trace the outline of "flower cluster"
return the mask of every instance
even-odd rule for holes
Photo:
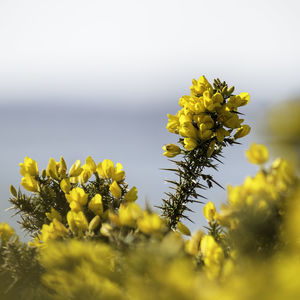
[[[226,83],[215,81],[214,87],[209,83],[205,76],[201,76],[198,81],[194,79],[191,88],[191,95],[181,97],[178,104],[183,108],[178,111],[176,115],[168,115],[169,119],[167,126],[169,132],[181,135],[181,141],[186,151],[190,151],[196,148],[205,146],[207,149],[207,157],[210,157],[214,152],[216,148],[221,146],[225,138],[230,136],[234,133],[234,139],[246,136],[250,131],[250,126],[242,124],[244,120],[239,117],[238,107],[246,105],[249,101],[250,97],[248,93],[242,93],[238,95],[233,95],[234,87],[228,89]],[[173,157],[180,153],[178,146],[170,144],[164,147],[165,152],[164,155],[168,157]]]

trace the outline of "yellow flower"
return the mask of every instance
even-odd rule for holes
[[[184,141],[184,146],[187,151],[191,151],[195,148],[196,148],[198,144],[196,139],[190,138],[185,138]]]
[[[70,193],[65,195],[68,202],[70,203],[73,201],[77,202],[80,206],[86,205],[88,198],[88,196],[82,188],[78,187],[71,189]]]
[[[137,224],[138,222],[138,227],[140,230],[141,231],[146,234],[153,234],[151,233],[159,232],[165,228],[165,225],[163,221],[158,214],[154,213],[149,213],[148,211],[144,211],[143,214],[142,218],[138,219]]]
[[[59,212],[52,207],[51,206],[51,211],[50,213],[46,213],[46,217],[51,221],[54,219],[56,219],[61,222],[62,220],[62,218]]]
[[[85,163],[87,167],[88,165],[89,170],[93,173],[96,172],[96,165],[94,161],[91,156],[89,156],[87,157]]]
[[[99,175],[100,176],[104,178],[112,178],[114,171],[114,164],[111,160],[107,159],[105,159],[97,165],[97,171]]]
[[[40,235],[38,236],[41,242],[42,241],[43,243],[47,243],[48,241],[57,239],[57,237],[61,237],[65,235],[68,231],[66,227],[60,222],[56,219],[53,219],[53,220],[49,225],[45,224],[43,224]]]
[[[55,162],[54,158],[50,158],[46,171],[46,174],[48,177],[52,177],[54,179],[58,179],[59,177],[58,173],[58,169],[56,161]]]
[[[206,123],[202,123],[201,125],[200,123],[198,135],[200,139],[205,140],[206,140],[212,137],[212,130],[208,129]]]
[[[75,201],[71,201],[69,205],[69,206],[72,212],[73,211],[78,212],[82,210],[82,206],[77,202]]]
[[[58,173],[62,179],[63,178],[66,176],[67,169],[67,166],[65,161],[63,157],[61,155],[60,160],[60,161],[58,165]]]
[[[179,134],[183,137],[197,139],[198,137],[198,131],[194,125],[193,126],[191,119],[189,122],[185,117],[185,116],[183,116],[180,118],[182,122],[181,123],[179,129]]]
[[[117,182],[122,182],[125,177],[125,172],[123,171],[123,167],[121,163],[117,163],[114,169],[113,175],[112,178],[114,180]]]
[[[2,242],[3,243],[7,242],[15,233],[14,229],[9,226],[9,224],[5,223],[0,223],[0,238]]]
[[[193,79],[192,84],[194,84],[190,87],[191,93],[191,95],[194,96],[198,97],[202,95],[206,90],[212,90],[212,87],[206,78],[202,75],[198,80]]]
[[[248,125],[242,125],[236,132],[234,136],[235,139],[244,137],[245,136],[249,134],[251,129],[252,128]]]
[[[88,205],[88,208],[96,215],[102,215],[103,213],[103,209],[102,196],[100,194],[96,194],[91,200]]]
[[[172,133],[176,133],[176,134],[178,133],[178,129],[180,124],[179,122],[179,118],[176,114],[175,116],[170,114],[168,114],[168,123],[166,127],[168,131]]]
[[[100,224],[100,219],[99,215],[97,215],[90,221],[89,226],[88,228],[90,232],[96,229]]]
[[[239,128],[241,127],[241,123],[245,120],[239,118],[237,114],[238,113],[233,113],[226,111],[225,111],[221,113],[220,114],[218,117],[218,121],[222,123],[228,128],[234,129]]]
[[[184,235],[189,235],[190,237],[191,233],[188,227],[183,224],[184,223],[178,222],[177,224],[177,228],[181,234],[182,233]]]
[[[60,183],[60,187],[65,194],[68,194],[70,192],[71,188],[71,184],[69,179],[68,178],[64,178]]]
[[[250,163],[262,165],[263,164],[268,161],[268,150],[265,145],[252,143],[250,147],[245,153],[247,158]]]
[[[116,181],[115,181],[110,185],[109,189],[113,197],[114,197],[118,199],[120,199],[122,195],[122,192],[120,187]]]
[[[250,99],[250,95],[247,93],[241,93],[241,94],[233,96],[230,97],[226,105],[227,106],[229,110],[235,110],[239,107],[248,104],[248,103]]]
[[[215,112],[218,108],[220,108],[222,104],[224,101],[223,97],[220,93],[216,93],[213,95],[211,95],[210,91],[205,91],[203,94],[204,105],[207,110],[211,112]]]
[[[80,175],[83,170],[80,166],[81,166],[81,164],[80,160],[76,160],[76,161],[71,167],[69,172],[69,176],[72,177],[76,177]]]
[[[115,167],[114,164],[111,160],[107,159],[105,159],[97,165],[97,172],[100,177],[110,179],[110,178],[117,182],[120,182],[124,180],[125,176],[125,171],[124,173],[122,164],[118,163],[117,163]]]
[[[204,207],[203,209],[203,213],[206,219],[210,222],[213,222],[211,221],[215,220],[216,211],[215,204],[214,206],[213,202],[209,201]]]
[[[38,182],[34,179],[34,177],[29,175],[27,172],[21,180],[21,185],[27,190],[33,192],[38,192],[39,190]]]
[[[202,231],[198,230],[197,232],[193,233],[193,234],[190,239],[185,242],[185,247],[184,247],[186,252],[192,255],[193,255],[197,256],[200,250],[200,243],[202,238],[204,234]]]
[[[39,174],[37,163],[35,160],[33,160],[27,156],[26,156],[24,160],[24,163],[20,163],[19,166],[21,167],[20,171],[21,175],[25,176],[27,174],[34,177],[34,176],[38,176]]]
[[[164,151],[163,155],[169,157],[174,157],[179,154],[180,154],[181,150],[180,147],[174,144],[166,144],[168,145],[164,145],[162,148],[165,152]]]
[[[92,175],[92,174],[96,172],[96,165],[94,161],[90,155],[89,157],[87,157],[84,165],[82,165],[82,168],[83,170],[80,175],[81,183],[86,183],[88,180]]]
[[[81,211],[77,212],[73,211],[69,211],[67,214],[67,221],[70,228],[73,233],[81,233],[82,231],[86,231],[88,228],[88,223],[86,218],[83,212]]]
[[[141,217],[142,213],[142,211],[140,207],[136,204],[131,202],[126,205],[121,204],[119,210],[119,220],[121,225],[129,226],[131,227],[135,227],[137,219]]]
[[[210,279],[214,279],[215,278],[220,274],[221,266],[224,260],[224,253],[222,249],[216,242],[213,237],[209,235],[206,235],[202,238],[200,246],[203,259],[207,275]]]
[[[136,187],[134,186],[125,194],[124,199],[124,201],[129,202],[133,202],[137,200],[138,196],[137,197],[137,192],[138,192]]]

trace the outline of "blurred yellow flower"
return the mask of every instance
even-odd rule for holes
[[[245,154],[247,158],[250,163],[262,165],[263,164],[268,161],[268,151],[267,147],[261,144],[258,144],[252,143],[250,147],[245,153]]]
[[[27,174],[34,177],[34,176],[38,176],[39,174],[37,163],[36,161],[32,159],[27,156],[26,156],[24,160],[24,163],[20,163],[19,166],[21,167],[20,171],[21,175],[25,176]]]
[[[102,215],[103,213],[103,209],[102,196],[100,194],[96,194],[91,200],[88,205],[88,208],[96,215]]]

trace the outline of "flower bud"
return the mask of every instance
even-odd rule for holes
[[[172,144],[168,144],[164,146],[163,145],[163,150],[166,151],[162,154],[165,156],[170,157],[174,157],[182,152],[181,151],[181,150],[179,146]]]
[[[11,184],[9,189],[12,196],[17,197],[17,192],[14,186],[12,185]]]
[[[90,221],[89,226],[88,228],[90,232],[94,230],[98,227],[100,223],[100,219],[99,215],[97,215]]]

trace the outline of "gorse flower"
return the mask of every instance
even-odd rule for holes
[[[257,164],[261,165],[268,161],[268,150],[264,145],[252,143],[249,150],[246,151],[246,156],[250,163]]]
[[[250,132],[250,127],[241,124],[244,120],[239,118],[237,111],[238,107],[246,105],[250,98],[248,93],[242,93],[238,95],[231,95],[231,92],[227,90],[226,84],[225,84],[214,89],[204,76],[201,76],[198,81],[194,80],[190,96],[184,96],[178,101],[182,109],[175,115],[168,115],[169,119],[167,129],[172,133],[178,134],[182,136],[185,149],[189,151],[201,146],[209,139],[215,139],[217,143],[222,143],[225,137],[230,135],[235,128],[240,133],[236,135],[236,138],[240,138],[246,135]]]

